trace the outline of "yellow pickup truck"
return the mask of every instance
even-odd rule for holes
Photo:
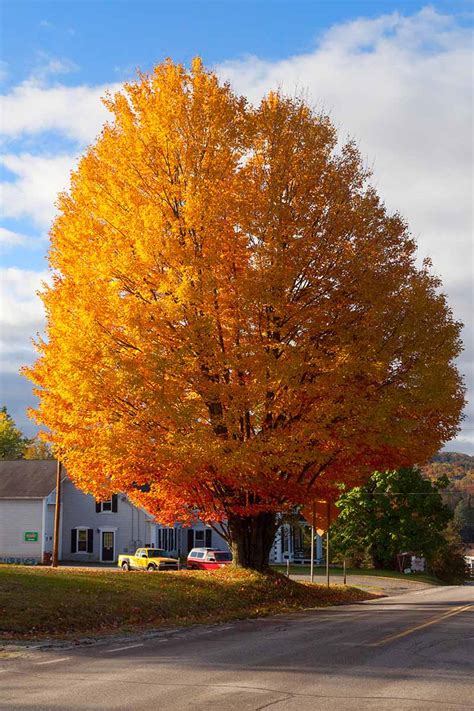
[[[149,572],[160,570],[179,570],[179,561],[169,556],[167,552],[161,549],[151,548],[138,548],[133,556],[124,554],[118,557],[118,565],[123,571],[138,570],[145,570]]]

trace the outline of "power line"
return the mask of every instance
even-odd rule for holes
[[[474,492],[474,487],[471,489],[455,490],[451,490],[447,491],[442,489],[434,492],[358,492],[358,495],[369,496],[405,496],[409,495],[412,496],[417,495],[422,496],[439,495],[448,494],[452,495],[473,494]],[[346,494],[344,491],[341,495],[342,496]]]

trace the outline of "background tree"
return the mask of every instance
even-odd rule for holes
[[[37,436],[27,442],[24,450],[23,457],[26,460],[39,460],[52,459],[54,458],[50,444]]]
[[[226,521],[226,531],[238,563],[264,570],[275,532],[277,511],[285,512],[313,497],[331,496],[341,481],[350,486],[364,481],[373,470],[426,460],[457,431],[464,393],[454,362],[460,350],[459,330],[427,264],[416,268],[415,245],[402,218],[389,214],[368,181],[368,174],[353,142],[336,151],[337,133],[328,118],[315,112],[301,100],[270,93],[257,108],[249,105],[196,59],[190,70],[167,61],[105,101],[113,117],[72,175],[70,191],[59,197],[59,214],[51,230],[50,264],[54,271],[52,286],[42,293],[48,317],[48,340],[37,345],[42,357],[29,372],[41,400],[36,419],[51,429],[51,437],[76,485],[98,497],[118,488],[166,522],[200,516],[204,521]]]
[[[460,535],[463,541],[468,544],[474,543],[474,508],[471,493],[461,499],[456,506],[454,513],[454,519],[457,526],[458,526]]]
[[[459,527],[455,520],[451,520],[448,524],[443,532],[443,540],[440,546],[431,557],[429,562],[431,571],[440,579],[451,584],[462,584],[467,577],[467,565],[464,557],[465,547],[459,531]]]
[[[7,409],[4,405],[0,410],[0,458],[8,460],[15,459],[22,459],[28,441],[16,426],[13,420],[7,411]]]
[[[447,524],[452,518],[452,514],[443,502],[441,492],[448,482],[444,477],[435,482],[427,481],[417,468],[406,468],[394,471],[375,472],[364,486],[355,488],[342,495],[338,503],[341,512],[333,527],[333,548],[347,554],[356,552],[361,556],[368,554],[376,568],[396,568],[396,554],[403,552],[412,552],[430,559],[443,543],[443,532]]]

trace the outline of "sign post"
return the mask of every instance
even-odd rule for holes
[[[313,583],[314,581],[314,561],[315,547],[314,543],[315,535],[315,503],[313,500],[312,510],[311,533],[311,537],[310,560],[310,582]]]
[[[327,501],[327,519],[326,542],[326,567],[327,586],[328,588],[330,585],[329,558],[329,550],[330,546],[329,531],[331,523],[331,508],[330,503],[331,502]]]
[[[333,500],[313,499],[311,508],[309,506],[303,506],[301,511],[306,521],[311,523],[311,555],[310,578],[312,583],[314,580],[314,537],[316,533],[322,537],[326,532],[326,569],[327,585],[329,586],[330,582],[329,573],[329,530],[332,520],[336,519],[340,512]]]
[[[330,585],[330,581],[329,562],[329,527],[326,532],[326,571],[327,587],[331,586]]]

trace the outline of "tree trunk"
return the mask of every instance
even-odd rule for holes
[[[228,520],[228,528],[230,533],[232,550],[234,562],[238,566],[263,572],[269,569],[269,556],[278,526],[275,513],[263,512],[252,516],[230,516]]]

